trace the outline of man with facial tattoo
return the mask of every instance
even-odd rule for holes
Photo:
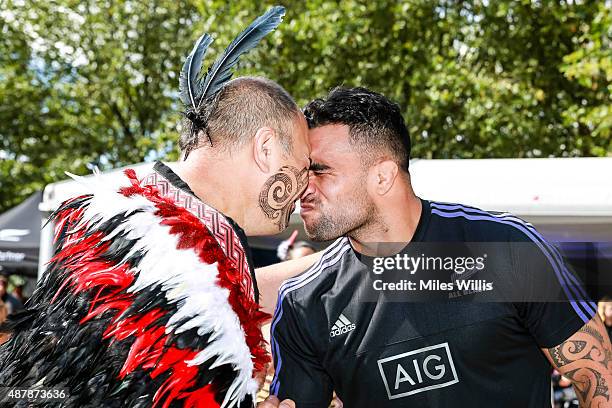
[[[267,78],[241,77],[228,82],[215,100],[208,119],[206,130],[193,135],[185,129],[181,137],[182,159],[174,164],[156,163],[152,173],[139,178],[130,174],[133,191],[123,191],[128,195],[155,193],[152,199],[164,224],[179,230],[199,221],[206,226],[213,240],[200,245],[198,236],[179,235],[177,247],[185,251],[203,245],[220,245],[229,260],[228,264],[235,272],[228,280],[238,279],[234,289],[226,285],[231,291],[230,298],[250,312],[240,316],[243,326],[256,324],[264,319],[264,314],[257,311],[256,301],[259,296],[246,235],[276,234],[286,228],[296,200],[307,186],[307,169],[309,165],[309,149],[306,120],[293,100],[282,87]],[[180,334],[184,342],[195,341],[197,334],[186,331]],[[177,263],[185,262],[184,268],[190,268],[187,255],[174,258]],[[146,362],[126,373],[130,375],[141,375],[140,371]],[[132,232],[124,231],[126,242],[112,245],[129,245]],[[83,318],[95,321],[95,316],[106,317],[102,314],[91,313]],[[216,377],[221,378],[227,373],[217,368]],[[141,251],[154,250],[142,248],[130,256],[139,257]],[[110,225],[101,225],[100,231],[111,231]],[[172,275],[172,269],[164,269],[159,273]],[[177,206],[164,215],[165,206]],[[154,291],[156,283],[151,281],[147,288]],[[111,208],[120,203],[104,202]],[[96,206],[96,196],[88,207]],[[150,240],[158,239],[152,230]],[[100,256],[115,258],[109,252]],[[87,280],[93,284],[95,277],[91,275]],[[251,316],[252,322],[242,321]],[[231,349],[230,343],[221,346]],[[183,223],[177,220],[185,215]],[[186,281],[187,285],[199,283]],[[163,251],[158,256],[166,256]],[[83,276],[82,283],[87,284]]]
[[[156,163],[155,171],[171,178],[210,205],[229,217],[249,235],[268,235],[282,232],[289,224],[289,218],[295,207],[295,203],[307,185],[310,148],[308,141],[308,130],[305,118],[293,100],[283,88],[268,79],[253,77],[242,77],[229,82],[220,93],[207,122],[207,130],[194,137],[187,132],[182,135],[180,142],[183,159],[174,165],[174,172],[162,163]]]
[[[11,334],[11,339],[0,348],[0,401],[15,406],[112,407],[253,407],[259,383],[258,374],[264,372],[269,360],[260,326],[269,316],[260,310],[258,289],[246,236],[278,233],[287,227],[294,203],[306,187],[310,151],[305,117],[283,87],[265,78],[245,77],[229,80],[239,56],[250,49],[279,24],[285,9],[275,6],[245,29],[201,76],[202,60],[213,38],[206,33],[198,39],[180,74],[180,94],[185,116],[180,137],[181,159],[174,166],[158,162],[151,174],[138,174],[129,168],[121,180],[108,182],[98,177],[82,180],[91,193],[65,201],[50,219],[55,225],[55,253],[24,312],[11,318],[0,330]],[[292,406],[290,402],[270,398],[262,407]]]

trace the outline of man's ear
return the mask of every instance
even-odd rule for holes
[[[274,130],[268,127],[263,127],[258,129],[254,137],[253,148],[253,157],[256,164],[262,172],[267,173],[270,171],[272,155],[273,142],[275,133]]]
[[[391,188],[398,177],[399,169],[397,163],[391,160],[384,160],[371,167],[370,171],[370,175],[373,179],[373,191],[380,195],[385,195]]]

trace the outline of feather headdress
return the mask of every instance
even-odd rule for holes
[[[193,49],[185,61],[180,75],[179,86],[179,96],[185,107],[185,116],[191,121],[192,135],[206,127],[206,119],[201,116],[200,108],[205,101],[210,99],[220,91],[225,83],[231,79],[235,67],[240,57],[255,47],[266,35],[274,30],[280,23],[285,13],[285,7],[275,6],[256,19],[239,35],[234,39],[208,70],[203,79],[200,73],[206,52],[213,40],[209,34],[202,35],[196,42]]]

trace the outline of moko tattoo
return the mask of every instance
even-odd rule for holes
[[[259,201],[260,207],[269,219],[273,220],[278,227],[280,232],[289,226],[289,220],[293,204],[308,182],[308,168],[300,170],[291,166],[284,166],[276,173],[268,179],[264,185],[260,194]]]

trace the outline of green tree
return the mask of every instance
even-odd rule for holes
[[[598,10],[590,25],[584,25],[581,29],[581,34],[578,38],[579,47],[574,51],[566,55],[563,60],[565,64],[561,65],[561,70],[569,80],[578,82],[590,96],[579,103],[569,106],[563,113],[566,124],[578,123],[587,129],[591,137],[584,140],[580,143],[586,146],[593,155],[604,156],[612,150],[612,139],[611,135],[612,119],[612,14],[605,2],[600,2]]]
[[[6,209],[45,184],[65,177],[64,170],[84,174],[92,164],[105,168],[139,162],[146,158],[164,154],[173,148],[178,116],[176,85],[182,60],[200,31],[200,14],[189,3],[170,1],[143,2],[133,1],[62,1],[58,2],[8,1],[1,2],[0,27],[2,34],[0,41],[0,152],[1,156],[0,209]]]
[[[401,104],[413,138],[414,157],[445,158],[531,157],[604,155],[611,150],[610,141],[602,134],[594,134],[584,121],[572,119],[567,113],[581,104],[600,106],[605,112],[609,104],[609,94],[587,88],[563,71],[566,56],[586,48],[584,35],[597,26],[597,35],[609,35],[610,23],[596,16],[608,10],[595,2],[533,1],[383,1],[374,2],[350,1],[337,2],[312,1],[290,9],[289,24],[281,27],[280,46],[268,53],[276,62],[264,68],[272,78],[277,78],[302,102],[322,94],[335,85],[364,85],[382,92]],[[603,67],[610,59],[603,56],[596,64]]]

